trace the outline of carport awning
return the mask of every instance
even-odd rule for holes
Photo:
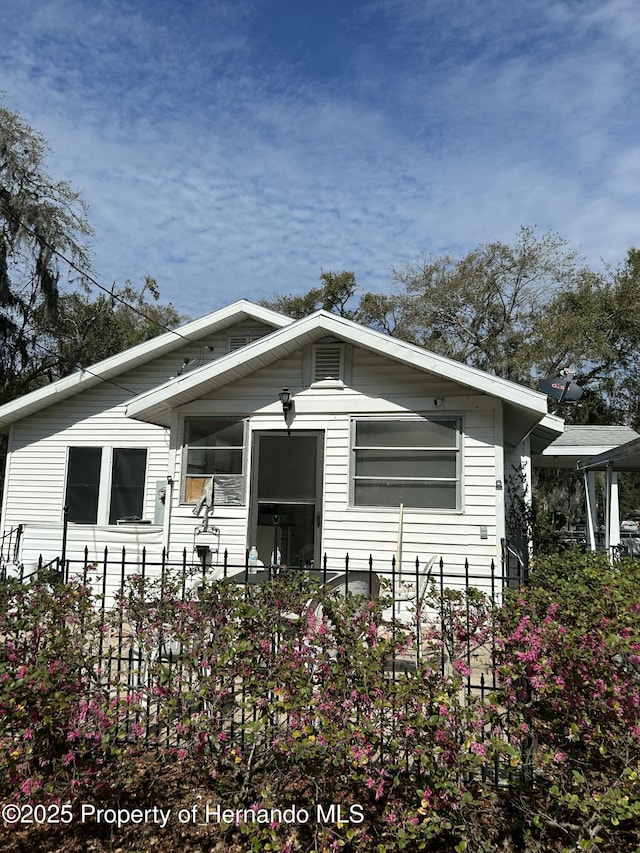
[[[605,543],[608,550],[620,546],[620,520],[619,516],[617,476],[618,472],[640,470],[640,436],[632,440],[592,457],[580,460],[577,464],[578,470],[584,473],[585,481],[592,480],[596,471],[603,469],[606,473],[606,488]],[[595,551],[595,544],[593,532],[595,525],[595,511],[589,492],[589,486],[587,481],[587,503],[589,526],[589,536],[591,548]]]
[[[533,459],[533,464],[539,467],[573,469],[584,475],[588,542],[592,550],[596,549],[595,532],[597,523],[595,499],[595,472],[605,471],[605,545],[611,556],[620,544],[620,526],[617,472],[640,470],[640,435],[630,428],[623,426],[589,425],[567,425],[563,434]]]
[[[577,466],[578,470],[605,470],[610,467],[616,471],[640,471],[640,436],[628,442],[591,457],[582,459],[577,462]]]
[[[608,466],[604,457],[611,453],[616,453],[620,448],[640,440],[640,435],[629,427],[614,425],[579,425],[567,424],[562,435],[553,441],[539,453],[534,452],[533,465],[539,468],[570,469],[595,467],[603,470]],[[635,470],[632,465],[617,470]]]

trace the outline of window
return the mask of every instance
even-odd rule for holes
[[[68,457],[67,481],[65,499],[65,505],[68,509],[68,520],[72,522],[92,524],[97,524],[99,492],[101,473],[102,447],[70,447]]]
[[[185,425],[185,469],[184,500],[188,503],[195,503],[202,494],[204,487],[211,477],[215,475],[215,487],[214,502],[218,504],[244,504],[244,438],[245,426],[243,420],[205,417],[186,418]]]
[[[424,418],[378,420],[364,419],[355,421],[353,433],[353,506],[399,506],[454,510],[460,507],[460,423],[456,420],[429,420]]]
[[[68,508],[68,520],[75,523],[94,524],[116,524],[119,519],[141,520],[143,515],[146,474],[147,449],[137,448],[69,447],[65,503]],[[110,453],[112,465],[108,465]]]
[[[113,455],[109,524],[115,524],[119,519],[136,520],[142,520],[146,474],[146,465],[147,453],[146,449],[122,448],[114,448]]]

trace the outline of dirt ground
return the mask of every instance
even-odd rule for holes
[[[10,853],[106,853],[143,853],[150,851],[157,853],[215,853],[222,850],[232,853],[242,850],[233,841],[234,831],[229,832],[212,818],[206,823],[206,806],[214,817],[217,801],[200,770],[176,759],[166,760],[159,752],[152,751],[136,759],[128,774],[129,780],[127,796],[123,797],[107,796],[99,801],[87,796],[72,804],[72,819],[68,822],[69,814],[51,815],[54,821],[57,817],[61,822],[37,822],[0,828],[0,850]]]

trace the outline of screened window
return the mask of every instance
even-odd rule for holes
[[[353,469],[353,506],[399,506],[454,510],[460,507],[460,423],[456,420],[430,420],[419,418],[403,420],[359,420],[354,422]]]
[[[67,480],[65,498],[65,504],[68,509],[68,518],[70,522],[93,524],[97,523],[101,469],[102,447],[70,447],[68,456]]]
[[[96,524],[116,524],[119,519],[142,520],[146,477],[147,449],[135,448],[69,447],[68,458],[65,504],[68,508],[68,520],[75,523]],[[111,453],[112,463],[110,480],[108,465],[101,465],[105,453]]]
[[[146,449],[123,448],[114,448],[113,453],[109,524],[114,524],[119,520],[125,519],[133,521],[142,519],[143,512],[147,454]]]
[[[215,477],[214,503],[223,504],[240,504],[244,502],[244,421],[236,419],[198,417],[185,420],[185,474],[184,500],[189,503],[197,501],[211,477]]]

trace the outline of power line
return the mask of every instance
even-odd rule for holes
[[[45,246],[56,256],[96,287],[104,292],[112,299],[120,303],[147,322],[189,343],[194,343],[191,339],[155,319],[150,317],[134,306],[130,304],[111,289],[104,286],[86,271],[79,268],[74,262],[42,236],[37,234],[34,229],[23,222],[15,213],[5,210],[5,212],[29,234],[41,244]],[[112,380],[102,376],[85,367],[78,367],[79,371],[87,373],[103,382],[106,382],[130,394],[135,396],[136,392]],[[56,354],[34,339],[31,343],[47,354],[55,358]]]
[[[98,374],[85,367],[80,366],[75,369],[81,372],[85,372],[104,382],[111,384],[120,389],[134,396],[136,396],[139,392],[134,391],[108,378],[101,376]],[[31,344],[47,354],[55,358],[59,355],[52,351],[37,341],[33,340]],[[53,381],[57,381],[67,377],[59,377],[59,379]]]
[[[156,326],[166,332],[173,334],[191,344],[193,341],[179,332],[148,316],[119,296],[114,291],[101,284],[87,272],[82,270],[71,260],[44,238],[36,234],[32,228],[28,226],[18,217],[9,210],[8,215],[12,218],[29,234],[45,246],[55,255],[62,260],[70,267],[98,288],[148,322]]]

